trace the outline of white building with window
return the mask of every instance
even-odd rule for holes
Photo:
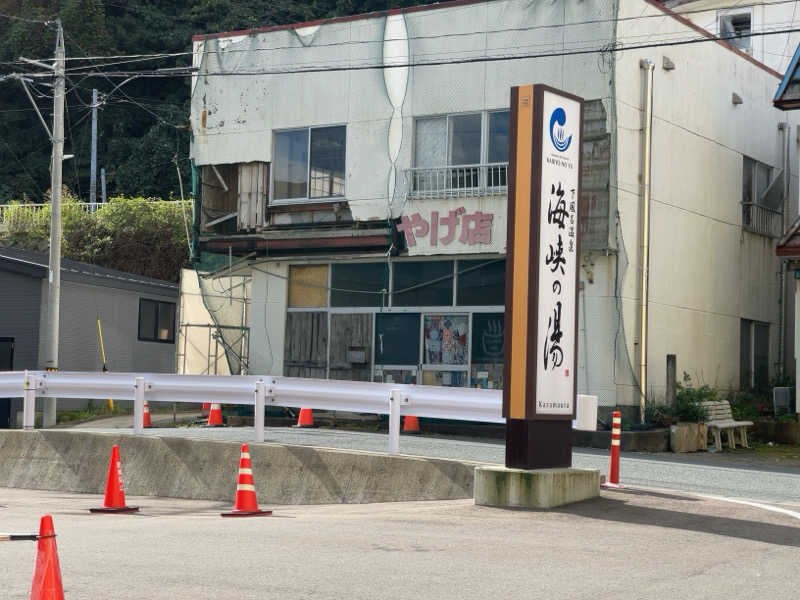
[[[301,24],[195,37],[191,112],[196,198],[195,220],[199,278],[187,272],[188,287],[205,295],[204,318],[211,326],[247,328],[249,341],[235,362],[252,373],[495,388],[502,387],[509,97],[511,86],[543,82],[584,98],[582,195],[580,201],[579,392],[599,395],[601,405],[639,409],[642,397],[663,398],[666,354],[678,354],[678,367],[699,381],[731,389],[780,372],[793,356],[781,265],[773,252],[788,208],[797,206],[796,124],[768,104],[780,80],[770,68],[653,1],[553,0],[539,2],[458,0],[438,4]],[[651,131],[649,231],[643,231],[645,165],[644,132]],[[652,120],[644,120],[649,76],[652,82]],[[644,246],[649,249],[649,265],[642,264]],[[653,47],[680,39],[686,44]],[[182,309],[182,322],[195,316]]]
[[[701,28],[715,35],[726,38],[732,46],[746,53],[780,74],[784,73],[796,47],[800,41],[800,32],[795,31],[783,34],[770,34],[774,32],[799,29],[800,23],[800,13],[796,2],[784,0],[746,1],[736,0],[663,0],[664,6],[674,11]]]

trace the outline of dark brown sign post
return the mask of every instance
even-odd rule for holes
[[[505,302],[505,347],[503,415],[506,419],[506,467],[522,469],[571,467],[571,422],[575,418],[576,396],[578,301],[579,215],[583,106],[583,99],[544,85],[528,85],[511,88],[510,159],[508,177],[508,223]]]

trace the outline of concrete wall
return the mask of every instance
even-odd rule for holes
[[[214,500],[233,504],[241,445],[237,442],[212,441],[196,439],[104,434],[53,430],[21,431],[0,431],[0,486],[101,494],[105,488],[111,445],[119,444],[125,492],[129,496],[155,496]],[[277,444],[249,444],[257,496],[260,504],[323,504],[456,499],[472,497],[474,463]]]
[[[15,339],[14,360],[14,370],[34,369],[38,368],[40,292],[41,282],[40,278],[9,271],[0,270],[0,337],[10,337]]]
[[[698,382],[736,389],[739,381],[739,325],[742,318],[770,322],[770,361],[777,361],[780,316],[779,262],[774,256],[774,240],[742,230],[742,203],[743,154],[772,166],[777,172],[783,165],[781,121],[789,120],[795,133],[799,118],[772,108],[770,102],[779,82],[777,77],[717,43],[622,52],[617,58],[615,69],[618,130],[618,203],[624,240],[631,262],[622,290],[624,324],[628,335],[628,353],[638,361],[641,194],[640,182],[643,72],[638,61],[648,58],[655,62],[653,118],[649,341],[649,391],[664,396],[666,353],[677,353],[679,374],[685,370]],[[620,22],[618,33],[623,40],[628,35],[697,37],[697,32],[668,17]],[[790,215],[797,211],[797,146],[792,134]],[[622,3],[619,17],[639,17],[643,4]],[[660,68],[665,55],[676,65],[672,72]],[[730,101],[735,91],[744,101],[736,106]],[[659,14],[658,8],[648,7],[644,14]]]

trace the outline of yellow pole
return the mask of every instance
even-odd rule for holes
[[[103,372],[108,372],[106,361],[106,357],[104,349],[104,345],[103,341],[101,323],[99,316],[97,319],[97,328],[103,366]],[[113,412],[114,410],[114,403],[113,399],[109,398],[107,402],[108,409]]]

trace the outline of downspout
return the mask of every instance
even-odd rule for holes
[[[784,363],[786,338],[784,329],[786,305],[786,273],[785,262],[781,259],[779,270],[779,315],[778,331],[779,335],[777,367],[779,376],[783,375],[785,371]],[[777,128],[783,132],[784,147],[783,152],[783,168],[784,172],[783,195],[781,218],[781,237],[785,232],[787,227],[786,220],[786,213],[789,194],[790,176],[790,162],[789,158],[790,148],[790,135],[791,127],[788,122],[780,122]]]
[[[641,264],[641,318],[640,341],[640,422],[644,423],[645,419],[647,384],[648,310],[649,243],[650,232],[649,227],[651,151],[654,62],[649,59],[642,59],[639,67],[645,70],[643,114],[642,179],[642,241]]]

